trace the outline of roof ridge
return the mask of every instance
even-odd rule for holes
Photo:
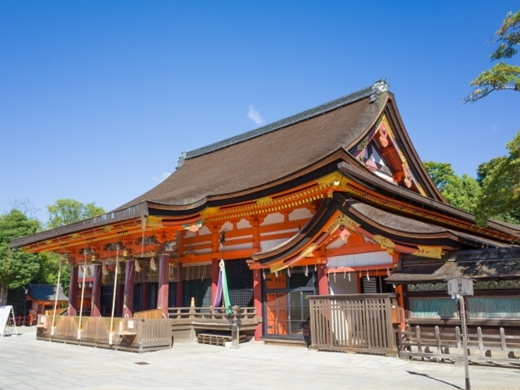
[[[380,79],[368,87],[359,90],[355,92],[333,100],[315,107],[264,126],[197,149],[187,152],[183,152],[180,156],[177,169],[183,164],[185,160],[193,158],[225,148],[260,136],[283,128],[325,113],[365,98],[370,96],[370,103],[374,102],[379,94],[388,90],[388,84],[385,79]]]

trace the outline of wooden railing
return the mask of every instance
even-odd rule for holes
[[[257,316],[256,308],[252,307],[242,307],[234,306],[228,310],[223,308],[203,307],[177,307],[168,309],[169,317],[172,321],[172,324],[181,323],[190,323],[196,325],[213,324],[227,326],[235,324],[239,325],[242,327],[255,326],[261,321],[261,317]]]
[[[397,350],[392,322],[392,307],[390,294],[353,294],[351,295],[340,295],[312,296],[308,297],[310,303],[311,347],[323,350],[360,352],[393,355],[397,354]]]
[[[207,331],[233,334],[234,340],[238,341],[240,332],[250,331],[251,332],[255,330],[258,324],[262,322],[262,318],[258,316],[255,307],[243,307],[233,306],[231,309],[207,307],[181,307],[169,308],[169,317],[171,321],[172,334],[176,340],[197,340],[197,335],[203,332]]]
[[[82,317],[80,322],[80,317],[64,316],[55,316],[55,321],[52,325],[53,316],[39,315],[37,326],[37,339],[56,341],[101,347],[139,352],[150,351],[168,348],[172,347],[172,341],[170,321],[166,319],[114,318],[110,329],[111,319],[108,317]]]
[[[448,332],[444,330],[441,332],[438,326],[435,326],[434,331],[426,332],[418,325],[413,327],[407,325],[405,331],[398,331],[399,345],[399,356],[411,358],[425,358],[439,360],[452,360],[457,362],[461,362],[463,358],[463,353],[461,331],[458,326],[454,328],[454,331]],[[507,363],[520,363],[520,336],[506,335],[504,328],[500,328],[495,334],[483,334],[482,329],[477,326],[476,331],[469,331],[467,335],[468,353],[468,360],[474,362]]]

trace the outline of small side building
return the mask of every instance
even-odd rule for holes
[[[57,308],[68,306],[68,298],[61,289],[56,290],[56,285],[48,284],[29,284],[27,291],[26,299],[30,302],[30,306],[29,313],[33,315],[33,320],[36,319],[37,314],[45,314],[45,310],[52,310],[56,301],[56,294],[57,296]]]

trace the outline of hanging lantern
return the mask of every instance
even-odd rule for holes
[[[304,269],[304,274],[307,278],[309,274],[309,269],[307,265],[306,265]]]

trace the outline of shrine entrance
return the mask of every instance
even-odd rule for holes
[[[303,339],[301,324],[308,319],[310,315],[309,306],[309,301],[306,296],[316,295],[315,280],[314,274],[309,271],[307,277],[302,270],[293,270],[291,274],[284,273],[277,276],[275,274],[267,275],[264,282],[264,289],[265,293],[264,302],[264,317],[266,320],[264,323],[264,334],[268,337],[277,337]]]

